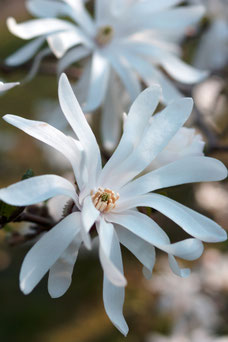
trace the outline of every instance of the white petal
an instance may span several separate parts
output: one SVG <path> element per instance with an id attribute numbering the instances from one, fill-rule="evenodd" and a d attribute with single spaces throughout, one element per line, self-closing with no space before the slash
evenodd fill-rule
<path id="1" fill-rule="evenodd" d="M 69 49 L 76 45 L 81 44 L 91 47 L 92 43 L 91 42 L 79 28 L 75 27 L 74 30 L 65 31 L 50 35 L 47 37 L 47 41 L 50 47 L 50 48 L 57 58 L 61 58 Z"/>
<path id="2" fill-rule="evenodd" d="M 209 75 L 209 72 L 196 69 L 182 61 L 178 58 L 173 55 L 168 55 L 168 54 L 161 59 L 161 64 L 167 72 L 169 74 L 176 80 L 183 83 L 188 84 L 196 83 L 201 81 Z"/>
<path id="3" fill-rule="evenodd" d="M 171 255 L 174 255 L 183 259 L 188 260 L 195 260 L 199 258 L 202 254 L 204 249 L 203 243 L 200 240 L 192 238 L 191 238 L 180 241 L 163 247 L 162 249 L 166 252 Z"/>
<path id="4" fill-rule="evenodd" d="M 120 57 L 120 52 L 116 53 L 115 49 L 115 45 L 108 55 L 107 59 L 108 58 L 113 68 L 116 72 L 119 77 L 126 88 L 132 101 L 134 101 L 136 97 L 140 94 L 141 90 L 141 85 L 136 74 L 124 59 Z"/>
<path id="5" fill-rule="evenodd" d="M 84 199 L 84 200 L 81 212 L 82 224 L 82 232 L 81 230 L 83 241 L 85 245 L 88 249 L 91 249 L 91 240 L 89 234 L 90 229 L 97 219 L 99 217 L 100 213 L 95 207 L 93 203 L 90 195 Z"/>
<path id="6" fill-rule="evenodd" d="M 107 314 L 112 322 L 116 327 L 119 330 L 126 336 L 128 332 L 128 327 L 125 320 L 123 316 L 124 290 L 124 287 L 116 286 L 111 283 L 104 273 L 103 288 L 103 296 L 104 306 Z M 119 243 L 117 239 L 112 239 L 112 244 L 109 256 L 111 261 L 120 272 L 123 273 L 123 267 L 121 253 Z"/>
<path id="7" fill-rule="evenodd" d="M 81 165 L 83 160 L 83 152 L 79 145 L 70 137 L 65 136 L 62 132 L 50 125 L 44 122 L 29 120 L 17 116 L 11 115 L 4 115 L 4 120 L 18 128 L 22 130 L 26 133 L 47 144 L 54 148 L 63 154 L 70 162 L 74 170 L 79 187 L 81 187 L 82 177 L 83 179 L 83 174 L 81 169 Z"/>
<path id="8" fill-rule="evenodd" d="M 150 63 L 141 57 L 136 55 L 137 54 L 132 54 L 125 50 L 122 51 L 122 52 L 130 64 L 139 74 L 144 82 L 149 86 L 153 85 L 155 83 L 159 84 L 162 88 L 163 102 L 166 103 L 176 100 L 182 97 L 180 93 L 170 81 L 157 69 Z"/>
<path id="9" fill-rule="evenodd" d="M 67 5 L 60 2 L 55 1 L 51 0 L 28 0 L 25 4 L 27 9 L 33 16 L 42 17 L 54 17 L 67 15 L 69 11 L 68 7 Z"/>
<path id="10" fill-rule="evenodd" d="M 91 36 L 93 36 L 95 31 L 95 25 L 89 13 L 86 9 L 82 1 L 80 0 L 74 1 L 76 0 L 63 0 L 64 2 L 70 6 L 69 9 L 69 14 L 72 18 L 72 19 L 76 21 L 76 23 L 80 25 L 83 29 L 86 32 Z"/>
<path id="11" fill-rule="evenodd" d="M 178 264 L 174 256 L 170 255 L 168 255 L 168 258 L 170 267 L 174 274 L 176 274 L 176 275 L 181 277 L 184 278 L 188 277 L 190 274 L 190 269 L 184 268 L 186 269 L 181 269 Z"/>
<path id="12" fill-rule="evenodd" d="M 150 12 L 151 13 L 159 11 L 162 11 L 168 8 L 176 5 L 182 2 L 182 0 L 165 0 L 153 1 L 153 2 L 150 0 L 143 0 L 145 1 L 140 1 L 136 2 L 136 3 L 132 9 L 135 14 L 143 12 L 146 13 Z"/>
<path id="13" fill-rule="evenodd" d="M 117 207 L 123 211 L 128 209 L 133 208 L 140 206 L 148 206 L 154 208 L 168 217 L 180 226 L 184 230 L 191 235 L 200 240 L 207 242 L 219 242 L 227 240 L 227 235 L 226 231 L 222 229 L 219 225 L 212 220 L 194 211 L 179 203 L 164 196 L 157 194 L 153 194 L 136 197 L 121 204 L 121 207 Z M 115 207 L 115 212 L 117 209 Z"/>
<path id="14" fill-rule="evenodd" d="M 166 233 L 159 227 L 157 223 L 147 216 L 137 211 L 129 210 L 117 214 L 111 213 L 106 214 L 106 220 L 113 223 L 123 226 L 131 232 L 137 236 L 150 244 L 159 248 L 163 245 L 169 245 L 170 241 Z"/>
<path id="15" fill-rule="evenodd" d="M 40 38 L 35 39 L 24 46 L 8 57 L 7 58 L 5 61 L 6 65 L 12 66 L 16 66 L 22 64 L 26 62 L 35 55 L 35 54 L 42 45 L 44 43 L 45 39 L 44 37 L 40 37 Z"/>
<path id="16" fill-rule="evenodd" d="M 28 82 L 33 79 L 36 75 L 39 69 L 41 63 L 43 59 L 47 56 L 51 54 L 51 50 L 49 48 L 45 48 L 39 52 L 35 57 L 33 61 L 32 66 L 27 76 L 25 77 L 24 82 Z"/>
<path id="17" fill-rule="evenodd" d="M 163 149 L 182 126 L 188 118 L 192 110 L 193 102 L 191 98 L 184 98 L 179 100 L 178 100 L 171 103 L 161 112 L 155 115 L 148 129 L 145 133 L 141 141 L 132 153 L 117 169 L 109 181 L 109 187 L 113 188 L 117 191 L 125 184 L 146 168 L 151 162 Z"/>
<path id="18" fill-rule="evenodd" d="M 59 99 L 62 110 L 67 120 L 75 132 L 86 154 L 86 159 L 88 171 L 89 172 L 88 187 L 90 187 L 90 191 L 94 187 L 97 176 L 101 169 L 101 159 L 99 147 L 97 143 L 96 139 L 89 125 L 86 120 L 85 116 L 82 111 L 65 74 L 62 74 L 59 83 Z"/>
<path id="19" fill-rule="evenodd" d="M 84 111 L 87 112 L 93 111 L 99 107 L 102 103 L 107 90 L 109 79 L 110 70 L 110 66 L 107 59 L 106 59 L 100 54 L 96 52 L 95 52 L 92 57 L 91 73 L 90 78 L 90 82 L 89 86 L 88 93 L 85 105 L 83 107 Z"/>
<path id="20" fill-rule="evenodd" d="M 122 260 L 120 247 L 117 235 L 112 224 L 107 223 L 102 217 L 98 226 L 99 242 L 99 251 L 100 261 L 104 271 L 105 275 L 112 284 L 116 286 L 122 287 L 128 285 L 123 273 L 122 269 L 119 269 L 116 265 L 120 259 Z"/>
<path id="21" fill-rule="evenodd" d="M 0 199 L 9 204 L 14 205 L 25 206 L 41 202 L 57 195 L 64 195 L 68 196 L 77 202 L 77 195 L 74 186 L 66 179 L 56 175 L 44 175 L 30 178 L 19 182 L 9 186 L 0 190 Z"/>
<path id="22" fill-rule="evenodd" d="M 119 82 L 113 77 L 111 77 L 108 87 L 107 93 L 105 97 L 102 109 L 101 132 L 103 145 L 107 151 L 112 151 L 115 149 L 120 138 L 121 130 L 121 122 L 122 118 L 121 115 L 123 112 L 123 97 L 121 92 L 124 90 L 121 86 L 120 82 Z"/>
<path id="23" fill-rule="evenodd" d="M 155 261 L 155 250 L 154 246 L 150 244 L 133 233 L 126 229 L 122 226 L 118 225 L 115 224 L 115 230 L 117 234 L 119 240 L 121 244 L 122 244 L 132 252 L 135 256 L 144 266 L 150 274 L 151 276 Z"/>
<path id="24" fill-rule="evenodd" d="M 48 282 L 48 292 L 52 298 L 57 298 L 63 296 L 70 286 L 72 279 L 72 274 L 75 263 L 78 255 L 79 249 L 81 245 L 81 241 L 80 234 L 77 234 L 74 240 L 68 247 L 61 256 L 50 269 L 49 273 Z"/>
<path id="25" fill-rule="evenodd" d="M 99 181 L 101 185 L 106 184 L 109 180 L 110 174 L 112 170 L 117 168 L 130 154 L 134 148 L 141 139 L 141 137 L 145 129 L 148 125 L 149 120 L 153 112 L 156 108 L 159 102 L 161 95 L 161 90 L 159 86 L 155 85 L 143 91 L 136 99 L 133 103 L 131 107 L 128 115 L 125 121 L 124 132 L 122 136 L 121 140 L 117 148 L 112 156 L 103 168 L 100 179 Z"/>
<path id="26" fill-rule="evenodd" d="M 68 216 L 43 236 L 41 238 L 30 250 L 27 254 L 23 262 L 22 267 L 20 273 L 20 287 L 24 294 L 29 294 L 39 282 L 47 272 L 55 263 L 61 256 L 80 230 L 80 213 L 73 213 Z"/>
<path id="27" fill-rule="evenodd" d="M 122 198 L 126 201 L 127 197 L 131 197 L 136 196 L 150 192 L 159 189 L 177 185 L 182 184 L 197 182 L 210 181 L 218 181 L 227 178 L 227 170 L 223 163 L 216 159 L 207 157 L 195 156 L 190 156 L 178 160 L 164 166 L 158 169 L 148 173 L 144 176 L 140 177 L 124 186 L 119 192 L 120 196 L 119 205 Z"/>
<path id="28" fill-rule="evenodd" d="M 15 82 L 7 83 L 0 82 L 0 92 L 6 91 L 20 84 L 19 82 Z"/>
<path id="29" fill-rule="evenodd" d="M 49 18 L 30 20 L 26 22 L 19 24 L 17 24 L 14 18 L 11 17 L 7 19 L 7 25 L 10 32 L 19 37 L 23 39 L 29 39 L 37 37 L 42 35 L 46 35 L 52 33 L 64 30 L 69 30 L 74 29 L 74 26 L 70 23 L 66 21 L 58 19 L 53 18 Z"/>
<path id="30" fill-rule="evenodd" d="M 59 61 L 57 66 L 58 70 L 57 68 L 58 75 L 59 75 L 70 66 L 80 60 L 86 57 L 90 54 L 90 51 L 88 49 L 81 46 L 77 47 L 72 49 L 63 56 Z M 77 96 L 77 91 L 76 94 Z M 77 83 L 78 85 L 78 82 Z"/>

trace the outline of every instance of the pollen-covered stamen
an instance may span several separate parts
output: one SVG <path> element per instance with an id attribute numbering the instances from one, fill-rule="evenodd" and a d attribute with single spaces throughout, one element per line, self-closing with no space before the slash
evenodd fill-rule
<path id="1" fill-rule="evenodd" d="M 114 209 L 116 205 L 116 201 L 119 199 L 119 195 L 117 192 L 117 194 L 113 191 L 107 188 L 98 188 L 98 189 L 94 194 L 94 191 L 91 191 L 91 197 L 95 207 L 98 210 L 101 212 L 109 212 L 113 209 Z"/>
<path id="2" fill-rule="evenodd" d="M 98 45 L 103 46 L 107 44 L 112 40 L 114 32 L 112 27 L 107 25 L 108 26 L 101 27 L 99 28 L 95 39 Z"/>

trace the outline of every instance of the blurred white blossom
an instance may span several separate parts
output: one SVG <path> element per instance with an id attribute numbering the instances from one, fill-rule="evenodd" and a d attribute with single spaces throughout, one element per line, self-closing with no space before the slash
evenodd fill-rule
<path id="1" fill-rule="evenodd" d="M 118 93 L 118 87 L 116 83 L 116 75 L 120 79 L 132 102 L 141 91 L 141 80 L 148 86 L 156 83 L 160 84 L 163 90 L 163 96 L 162 100 L 166 103 L 181 96 L 174 84 L 161 72 L 160 66 L 176 81 L 186 84 L 197 83 L 207 76 L 207 72 L 197 70 L 181 60 L 181 50 L 178 42 L 185 36 L 188 27 L 196 24 L 205 12 L 202 6 L 177 6 L 182 0 L 155 1 L 147 0 L 121 0 L 94 0 L 95 13 L 93 19 L 80 0 L 65 0 L 61 1 L 39 0 L 27 0 L 27 7 L 31 14 L 39 18 L 19 24 L 11 17 L 7 21 L 9 29 L 15 35 L 25 40 L 35 39 L 6 60 L 7 64 L 13 65 L 22 63 L 34 56 L 46 39 L 50 49 L 60 60 L 58 67 L 59 74 L 72 64 L 81 60 L 85 60 L 83 73 L 75 89 L 76 94 L 85 112 L 90 112 L 103 105 L 104 109 L 102 131 L 105 148 L 113 149 L 116 145 L 120 135 L 120 120 L 114 120 L 113 116 L 120 119 L 119 107 L 122 101 Z M 45 48 L 36 57 L 38 63 L 50 50 Z M 115 122 L 115 134 L 107 135 L 107 131 L 112 127 Z M 70 17 L 71 21 L 57 19 L 58 16 L 63 17 Z M 78 87 L 83 95 L 80 98 Z M 107 110 L 111 105 L 112 111 Z"/>
<path id="2" fill-rule="evenodd" d="M 70 286 L 73 269 L 82 241 L 88 249 L 92 248 L 90 230 L 95 226 L 99 237 L 99 258 L 104 271 L 103 296 L 105 309 L 112 322 L 125 336 L 129 330 L 122 313 L 126 281 L 123 271 L 120 243 L 130 250 L 144 266 L 144 273 L 147 277 L 151 276 L 155 260 L 155 247 L 167 253 L 170 267 L 175 274 L 185 278 L 190 273 L 190 269 L 181 269 L 174 256 L 187 260 L 195 260 L 203 253 L 203 242 L 218 242 L 226 240 L 227 236 L 226 232 L 212 220 L 166 197 L 154 192 L 165 187 L 195 182 L 221 180 L 227 176 L 227 170 L 221 162 L 215 159 L 202 156 L 186 156 L 135 179 L 165 147 L 187 120 L 192 110 L 193 102 L 191 98 L 184 98 L 173 101 L 162 111 L 154 115 L 151 121 L 151 116 L 158 105 L 161 95 L 161 90 L 159 86 L 150 87 L 140 94 L 132 105 L 125 121 L 124 130 L 120 143 L 106 165 L 102 168 L 100 150 L 94 135 L 74 95 L 66 76 L 62 74 L 59 84 L 59 99 L 62 111 L 75 133 L 76 139 L 66 135 L 47 123 L 29 120 L 13 115 L 7 115 L 3 118 L 8 122 L 59 151 L 70 161 L 74 172 L 75 184 L 62 177 L 55 175 L 38 176 L 27 179 L 0 190 L 0 199 L 12 205 L 26 206 L 41 202 L 57 195 L 64 195 L 70 197 L 72 203 L 70 213 L 36 243 L 25 257 L 20 274 L 20 287 L 25 294 L 29 294 L 49 270 L 48 290 L 52 297 L 58 297 L 64 294 Z M 137 206 L 153 208 L 170 218 L 192 237 L 172 244 L 167 235 L 153 219 L 137 210 Z"/>

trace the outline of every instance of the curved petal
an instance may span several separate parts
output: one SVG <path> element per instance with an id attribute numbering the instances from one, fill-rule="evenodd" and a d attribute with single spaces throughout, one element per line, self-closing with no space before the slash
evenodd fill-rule
<path id="1" fill-rule="evenodd" d="M 103 296 L 104 306 L 107 314 L 112 322 L 116 327 L 122 333 L 126 336 L 128 332 L 128 327 L 124 318 L 123 313 L 124 294 L 124 290 L 125 290 L 123 286 L 115 286 L 107 277 L 104 272 L 103 289 Z M 121 253 L 119 244 L 118 239 L 112 239 L 112 245 L 110 251 L 109 257 L 111 261 L 120 272 L 123 273 L 123 267 Z M 110 227 L 105 227 L 108 228 Z"/>
<path id="2" fill-rule="evenodd" d="M 119 240 L 122 245 L 123 245 L 133 253 L 138 260 L 142 263 L 147 270 L 150 275 L 152 274 L 152 273 L 156 258 L 155 254 L 155 250 L 154 246 L 153 246 L 133 233 L 126 229 L 122 226 L 115 224 L 115 230 L 117 234 Z"/>
<path id="3" fill-rule="evenodd" d="M 140 140 L 146 127 L 148 126 L 150 118 L 157 106 L 159 102 L 161 95 L 161 90 L 159 86 L 155 85 L 143 91 L 136 99 L 133 103 L 129 111 L 129 113 L 125 121 L 124 130 L 121 140 L 115 151 L 112 156 L 106 164 L 102 170 L 99 182 L 102 185 L 108 183 L 109 177 L 112 170 L 117 168 L 120 164 L 122 162 L 128 157 Z"/>
<path id="4" fill-rule="evenodd" d="M 141 90 L 141 85 L 139 80 L 136 74 L 128 64 L 125 59 L 121 58 L 120 55 L 119 50 L 117 54 L 115 50 L 115 45 L 107 56 L 113 68 L 119 77 L 126 88 L 127 92 L 128 92 L 132 102 L 133 101 L 134 101 L 136 97 L 140 94 Z"/>
<path id="5" fill-rule="evenodd" d="M 60 78 L 59 85 L 59 99 L 62 110 L 67 120 L 75 132 L 85 152 L 86 156 L 87 169 L 90 174 L 88 180 L 88 187 L 90 187 L 90 191 L 94 187 L 97 176 L 101 169 L 101 159 L 99 147 L 97 143 L 96 139 L 80 107 L 67 78 L 65 74 L 62 74 Z"/>
<path id="6" fill-rule="evenodd" d="M 177 57 L 173 55 L 169 55 L 167 54 L 160 60 L 161 64 L 167 72 L 169 74 L 176 80 L 183 83 L 188 84 L 196 83 L 201 81 L 209 75 L 209 71 L 205 71 L 199 70 L 189 65 L 182 61 Z"/>
<path id="7" fill-rule="evenodd" d="M 91 51 L 86 48 L 81 46 L 77 47 L 72 49 L 68 52 L 60 59 L 58 63 L 57 68 L 58 75 L 59 75 L 70 66 L 80 60 L 90 55 Z M 78 85 L 78 82 L 77 83 Z M 77 92 L 76 93 L 77 95 Z"/>
<path id="8" fill-rule="evenodd" d="M 183 278 L 185 278 L 189 276 L 191 271 L 187 268 L 183 269 L 180 268 L 174 256 L 172 255 L 168 255 L 168 258 L 170 267 L 174 274 Z"/>
<path id="9" fill-rule="evenodd" d="M 121 199 L 126 201 L 128 196 L 130 198 L 156 190 L 172 186 L 189 183 L 199 182 L 214 181 L 218 181 L 227 178 L 227 170 L 223 163 L 216 159 L 207 157 L 197 156 L 189 156 L 173 162 L 162 167 L 134 180 L 126 185 L 119 191 L 120 197 L 118 204 L 121 205 Z"/>
<path id="10" fill-rule="evenodd" d="M 48 0 L 28 0 L 25 4 L 27 9 L 33 16 L 40 17 L 48 17 L 46 18 L 61 16 L 67 15 L 69 11 L 69 9 L 67 5 L 63 3 L 58 1 Z"/>
<path id="11" fill-rule="evenodd" d="M 19 82 L 15 82 L 7 83 L 0 82 L 0 92 L 6 91 L 20 84 Z"/>
<path id="12" fill-rule="evenodd" d="M 73 242 L 69 245 L 61 256 L 50 269 L 49 273 L 48 282 L 48 292 L 52 298 L 58 298 L 65 294 L 70 286 L 72 278 L 72 274 L 75 263 L 78 255 L 79 249 L 81 245 L 81 241 L 80 234 L 77 234 Z"/>
<path id="13" fill-rule="evenodd" d="M 81 188 L 83 181 L 83 170 L 81 169 L 84 155 L 84 152 L 81 147 L 79 143 L 78 143 L 70 137 L 66 136 L 60 131 L 47 123 L 38 121 L 25 119 L 14 115 L 6 115 L 2 118 L 9 123 L 20 129 L 31 136 L 47 144 L 63 154 L 70 162 L 74 170 L 76 177 L 78 185 Z"/>
<path id="14" fill-rule="evenodd" d="M 177 256 L 187 260 L 194 260 L 200 257 L 203 251 L 203 243 L 199 240 L 190 238 L 176 243 L 171 244 L 169 238 L 165 232 L 149 217 L 137 211 L 128 210 L 123 213 L 115 214 L 108 214 L 107 220 L 123 226 L 132 233 L 144 240 L 148 243 L 164 251 L 169 254 Z"/>
<path id="15" fill-rule="evenodd" d="M 55 263 L 61 256 L 66 249 L 70 244 L 80 230 L 80 213 L 72 213 L 64 219 L 53 228 L 44 235 L 30 250 L 27 254 L 23 262 L 20 273 L 20 287 L 24 294 L 29 294 L 39 282 L 47 272 Z"/>
<path id="16" fill-rule="evenodd" d="M 89 234 L 89 232 L 92 226 L 98 218 L 100 214 L 100 210 L 99 212 L 95 207 L 93 203 L 90 195 L 84 199 L 83 204 L 81 211 L 82 225 L 82 232 L 81 230 L 83 241 L 85 245 L 88 249 L 91 249 L 91 240 Z"/>
<path id="17" fill-rule="evenodd" d="M 116 266 L 116 263 L 118 263 L 118 260 L 122 260 L 120 248 L 118 238 L 115 232 L 113 225 L 110 223 L 108 223 L 101 217 L 100 221 L 97 227 L 99 238 L 99 251 L 100 261 L 104 271 L 104 273 L 108 280 L 114 285 L 120 287 L 126 286 L 127 282 L 123 274 L 123 271 Z"/>
<path id="18" fill-rule="evenodd" d="M 85 112 L 89 112 L 93 111 L 99 107 L 102 103 L 104 99 L 107 89 L 109 80 L 110 70 L 110 66 L 108 60 L 103 57 L 100 53 L 94 52 L 92 58 L 91 71 L 89 87 L 86 102 L 83 108 Z"/>
<path id="19" fill-rule="evenodd" d="M 153 118 L 149 127 L 138 145 L 128 158 L 126 158 L 110 178 L 108 186 L 118 191 L 121 187 L 132 179 L 147 167 L 151 162 L 163 149 L 182 126 L 188 118 L 192 110 L 193 104 L 193 100 L 190 98 L 185 98 L 178 100 L 171 103 L 162 111 L 156 114 Z"/>
<path id="20" fill-rule="evenodd" d="M 51 50 L 49 48 L 45 48 L 42 50 L 36 55 L 32 64 L 32 66 L 27 76 L 25 77 L 24 82 L 28 82 L 33 79 L 36 75 L 39 69 L 41 63 L 43 59 L 47 56 L 51 54 Z"/>
<path id="21" fill-rule="evenodd" d="M 165 103 L 169 103 L 182 97 L 183 97 L 180 92 L 176 89 L 172 82 L 167 79 L 159 70 L 146 60 L 139 56 L 138 55 L 129 53 L 126 49 L 123 49 L 122 53 L 123 53 L 125 57 L 128 61 L 131 66 L 138 72 L 140 76 L 147 85 L 152 85 L 155 83 L 159 84 L 162 88 L 162 96 L 163 94 L 162 101 Z"/>
<path id="22" fill-rule="evenodd" d="M 32 58 L 42 45 L 44 43 L 45 39 L 44 37 L 40 37 L 40 38 L 35 39 L 24 46 L 8 57 L 7 58 L 5 61 L 6 65 L 12 66 L 16 66 L 22 64 L 26 62 L 31 58 Z"/>
<path id="23" fill-rule="evenodd" d="M 92 43 L 79 28 L 75 27 L 74 30 L 65 31 L 57 33 L 50 35 L 47 37 L 47 41 L 50 47 L 50 48 L 57 58 L 61 58 L 70 48 L 79 44 L 82 44 L 90 48 L 93 44 Z"/>
<path id="24" fill-rule="evenodd" d="M 42 176 L 38 176 L 27 179 L 14 184 L 0 190 L 0 199 L 9 204 L 17 206 L 25 206 L 41 202 L 57 195 L 65 195 L 71 197 L 77 204 L 77 195 L 74 186 L 66 179 L 56 175 L 46 175 Z"/>
<path id="25" fill-rule="evenodd" d="M 140 206 L 148 206 L 157 210 L 163 214 L 168 217 L 180 226 L 184 230 L 189 234 L 200 240 L 207 242 L 219 242 L 227 240 L 227 235 L 226 231 L 222 229 L 219 225 L 212 220 L 203 215 L 196 212 L 179 203 L 164 196 L 158 194 L 154 194 L 139 196 L 127 201 L 121 204 L 121 207 L 115 208 L 115 211 L 119 210 L 124 211 L 130 208 L 134 208 Z"/>
<path id="26" fill-rule="evenodd" d="M 74 30 L 74 25 L 66 21 L 58 19 L 52 18 L 37 19 L 31 20 L 28 21 L 23 23 L 17 24 L 14 18 L 11 17 L 7 19 L 7 25 L 10 32 L 16 36 L 17 36 L 23 39 L 31 39 L 40 36 L 60 31 L 69 30 Z"/>
<path id="27" fill-rule="evenodd" d="M 83 2 L 80 0 L 74 1 L 76 0 L 63 0 L 65 3 L 69 5 L 69 14 L 73 20 L 75 20 L 77 24 L 79 24 L 83 29 L 86 32 L 91 36 L 93 36 L 95 31 L 95 25 L 89 13 L 86 9 Z"/>

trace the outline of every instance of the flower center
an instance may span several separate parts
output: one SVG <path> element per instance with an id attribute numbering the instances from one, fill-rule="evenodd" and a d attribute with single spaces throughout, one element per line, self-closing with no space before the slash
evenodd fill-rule
<path id="1" fill-rule="evenodd" d="M 114 31 L 112 27 L 107 25 L 99 28 L 95 39 L 97 43 L 99 46 L 103 46 L 107 44 L 112 40 Z"/>
<path id="2" fill-rule="evenodd" d="M 103 189 L 104 188 L 98 188 L 98 189 L 94 194 L 94 191 L 91 191 L 91 196 L 93 203 L 97 210 L 98 210 L 101 212 L 109 212 L 113 209 L 114 209 L 116 205 L 116 201 L 119 199 L 119 195 L 117 192 L 117 194 L 113 191 L 107 188 Z"/>

